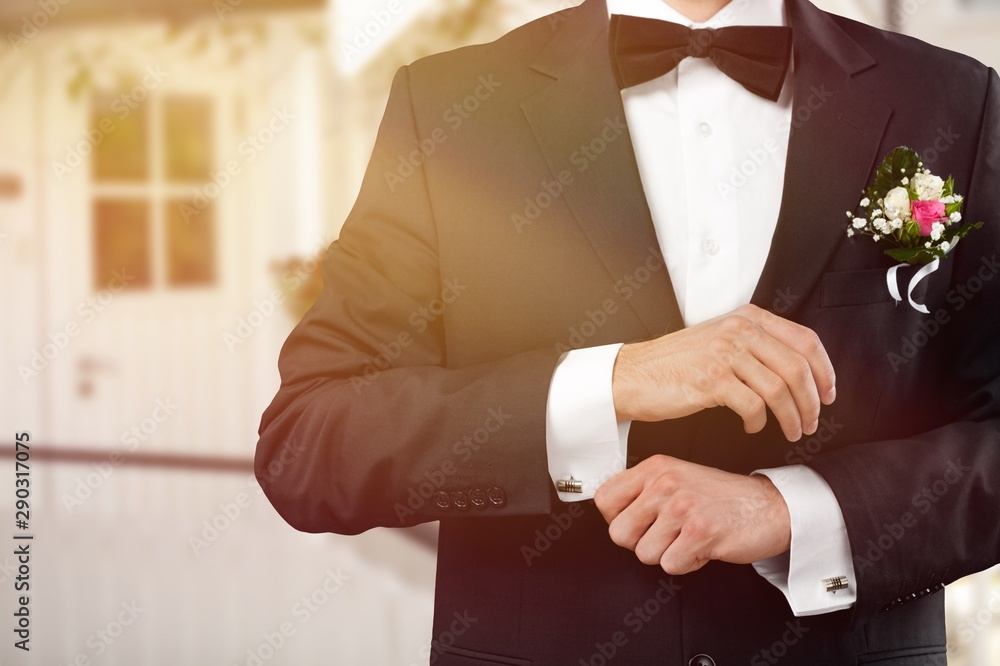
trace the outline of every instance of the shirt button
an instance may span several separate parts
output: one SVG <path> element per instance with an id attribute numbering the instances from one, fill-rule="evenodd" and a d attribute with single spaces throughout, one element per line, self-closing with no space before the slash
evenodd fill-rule
<path id="1" fill-rule="evenodd" d="M 692 658 L 689 662 L 689 666 L 716 666 L 716 663 L 713 658 L 708 655 L 703 654 L 699 654 Z"/>
<path id="2" fill-rule="evenodd" d="M 717 255 L 720 249 L 719 243 L 712 239 L 708 239 L 703 244 L 703 250 L 705 254 L 709 256 L 713 256 Z"/>
<path id="3" fill-rule="evenodd" d="M 712 135 L 713 131 L 711 125 L 706 122 L 699 123 L 698 129 L 700 133 L 703 137 L 708 137 Z"/>

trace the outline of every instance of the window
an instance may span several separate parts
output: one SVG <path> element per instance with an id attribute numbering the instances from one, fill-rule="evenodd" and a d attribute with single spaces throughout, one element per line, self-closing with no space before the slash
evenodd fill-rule
<path id="1" fill-rule="evenodd" d="M 208 96 L 152 95 L 141 101 L 106 93 L 93 95 L 89 126 L 101 137 L 94 144 L 91 163 L 94 198 L 92 207 L 93 285 L 96 290 L 106 287 L 114 274 L 124 268 L 136 278 L 126 286 L 130 289 L 211 287 L 216 283 L 217 259 L 214 207 L 211 202 L 193 208 L 192 196 L 209 182 L 213 163 L 213 105 Z"/>

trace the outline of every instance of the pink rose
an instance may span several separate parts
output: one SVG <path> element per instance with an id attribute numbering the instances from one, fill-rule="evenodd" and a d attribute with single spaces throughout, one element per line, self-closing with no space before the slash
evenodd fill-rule
<path id="1" fill-rule="evenodd" d="M 946 209 L 945 204 L 939 201 L 911 201 L 911 210 L 912 218 L 919 224 L 922 236 L 930 236 L 932 229 L 932 225 L 937 222 L 942 222 L 946 217 Z"/>

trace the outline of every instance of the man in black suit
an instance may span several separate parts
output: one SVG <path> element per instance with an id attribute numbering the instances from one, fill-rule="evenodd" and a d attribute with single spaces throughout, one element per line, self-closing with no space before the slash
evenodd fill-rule
<path id="1" fill-rule="evenodd" d="M 1000 157 L 1000 85 L 995 72 L 968 58 L 822 12 L 806 0 L 657 0 L 628 19 L 641 0 L 587 0 L 578 8 L 535 21 L 493 43 L 422 59 L 397 73 L 359 200 L 324 262 L 324 292 L 281 350 L 281 388 L 262 418 L 256 461 L 258 480 L 281 515 L 300 531 L 355 534 L 371 528 L 441 520 L 432 661 L 437 664 L 826 664 L 944 664 L 944 584 L 997 563 L 1000 546 L 1000 283 L 997 264 Z M 901 144 L 917 148 L 934 173 L 954 176 L 968 218 L 984 221 L 913 294 L 930 312 L 895 302 L 886 281 L 894 262 L 870 239 L 847 237 L 844 211 L 854 209 L 883 157 Z M 698 28 L 754 25 L 732 52 L 723 33 L 662 26 L 663 17 Z M 643 51 L 662 34 L 683 36 L 682 58 Z M 456 615 L 476 620 L 452 633 Z M 892 275 L 905 287 L 916 268 Z"/>

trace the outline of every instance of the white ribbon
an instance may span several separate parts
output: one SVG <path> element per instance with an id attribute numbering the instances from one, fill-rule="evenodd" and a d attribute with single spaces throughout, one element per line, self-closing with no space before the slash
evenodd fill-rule
<path id="1" fill-rule="evenodd" d="M 911 279 L 907 289 L 907 301 L 915 310 L 924 314 L 931 314 L 925 305 L 916 303 L 912 297 L 912 293 L 921 281 L 938 270 L 940 266 L 940 259 L 936 258 L 929 263 L 923 266 Z M 905 262 L 890 268 L 887 273 L 887 284 L 890 294 L 897 303 L 902 302 L 902 297 L 898 288 L 897 275 L 898 269 L 908 266 Z M 947 254 L 953 250 L 958 241 L 957 238 L 944 254 Z"/>

